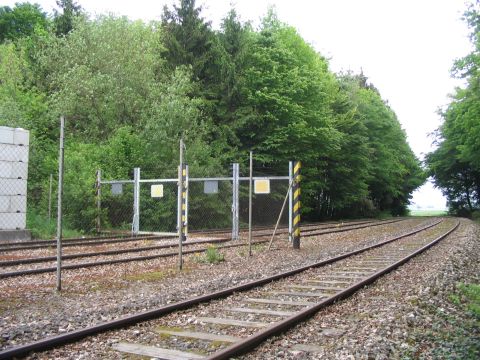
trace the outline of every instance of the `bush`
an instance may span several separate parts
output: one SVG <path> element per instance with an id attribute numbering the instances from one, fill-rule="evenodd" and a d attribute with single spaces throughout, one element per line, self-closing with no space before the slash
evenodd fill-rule
<path id="1" fill-rule="evenodd" d="M 27 227 L 31 232 L 33 239 L 53 239 L 56 237 L 57 225 L 56 216 L 54 216 L 50 219 L 34 210 L 27 210 Z M 77 231 L 71 229 L 65 222 L 62 226 L 62 231 L 63 237 L 76 237 L 81 235 L 81 233 Z"/>
<path id="2" fill-rule="evenodd" d="M 220 253 L 215 245 L 208 245 L 204 255 L 201 259 L 200 261 L 211 264 L 216 264 L 225 260 L 224 255 Z"/>
<path id="3" fill-rule="evenodd" d="M 472 214 L 472 219 L 475 221 L 480 221 L 480 210 L 475 210 Z"/>

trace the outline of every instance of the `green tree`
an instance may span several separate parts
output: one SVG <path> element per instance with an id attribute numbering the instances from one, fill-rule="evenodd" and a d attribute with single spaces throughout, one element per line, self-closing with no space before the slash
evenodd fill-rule
<path id="1" fill-rule="evenodd" d="M 374 86 L 368 83 L 366 77 L 362 74 L 358 75 L 346 74 L 340 77 L 344 87 L 349 94 L 349 98 L 355 109 L 355 116 L 366 128 L 367 143 L 369 148 L 369 178 L 368 183 L 369 195 L 368 200 L 372 201 L 375 208 L 381 211 L 389 211 L 395 214 L 404 214 L 412 192 L 425 181 L 425 175 L 420 167 L 420 163 L 408 145 L 405 133 L 391 108 L 382 100 L 378 91 Z"/>
<path id="2" fill-rule="evenodd" d="M 212 50 L 213 33 L 210 27 L 210 23 L 205 21 L 201 16 L 202 7 L 196 7 L 195 0 L 180 0 L 180 6 L 174 5 L 172 11 L 165 5 L 162 17 L 163 41 L 165 48 L 163 54 L 172 68 L 175 68 L 182 65 L 191 66 L 193 73 L 193 79 L 203 81 L 211 75 L 208 74 L 209 64 L 212 60 Z"/>
<path id="3" fill-rule="evenodd" d="M 20 38 L 31 36 L 34 32 L 36 28 L 47 29 L 49 26 L 49 21 L 45 12 L 43 12 L 39 4 L 31 4 L 26 2 L 24 3 L 16 3 L 15 7 L 11 8 L 7 6 L 0 7 L 0 43 L 10 40 L 14 41 Z"/>
<path id="4" fill-rule="evenodd" d="M 217 72 L 216 84 L 217 100 L 215 104 L 214 122 L 227 137 L 229 144 L 236 147 L 240 146 L 240 141 L 238 138 L 238 126 L 243 122 L 244 118 L 249 116 L 251 113 L 249 106 L 245 106 L 247 93 L 246 74 L 248 56 L 252 43 L 252 30 L 250 24 L 243 24 L 240 20 L 235 10 L 232 8 L 223 20 L 221 26 L 221 30 L 216 34 L 218 39 L 218 49 L 216 59 Z"/>
<path id="5" fill-rule="evenodd" d="M 83 14 L 83 10 L 81 6 L 76 1 L 72 0 L 57 0 L 56 3 L 58 7 L 63 11 L 60 13 L 56 10 L 54 10 L 54 16 L 53 21 L 56 35 L 59 36 L 66 35 L 73 29 L 75 17 L 79 16 Z"/>
<path id="6" fill-rule="evenodd" d="M 62 113 L 71 119 L 69 123 L 76 135 L 86 139 L 97 141 L 109 137 L 118 126 L 145 126 L 145 113 L 153 102 L 165 72 L 162 59 L 157 56 L 159 49 L 159 35 L 152 27 L 141 22 L 131 22 L 125 18 L 101 17 L 92 21 L 79 18 L 75 29 L 66 37 L 58 38 L 38 50 L 35 56 L 38 60 L 40 73 L 44 76 L 42 87 L 49 93 L 52 111 L 57 119 Z"/>
<path id="7" fill-rule="evenodd" d="M 328 64 L 298 34 L 295 29 L 280 22 L 272 10 L 264 20 L 261 32 L 248 34 L 248 51 L 242 60 L 241 87 L 239 104 L 235 111 L 235 129 L 242 149 L 254 149 L 256 156 L 271 167 L 279 167 L 288 160 L 297 159 L 304 162 L 304 213 L 314 213 L 318 207 L 318 194 L 322 192 L 326 185 L 325 173 L 328 159 L 339 149 L 342 135 L 335 127 L 335 116 L 333 109 L 337 88 L 335 78 L 328 70 Z"/>
<path id="8" fill-rule="evenodd" d="M 264 171 L 286 169 L 286 161 L 295 159 L 303 162 L 302 201 L 305 219 L 375 215 L 380 211 L 403 213 L 411 192 L 423 181 L 423 175 L 394 113 L 364 75 L 335 76 L 329 69 L 328 61 L 318 53 L 290 26 L 281 22 L 272 10 L 265 17 L 259 30 L 241 22 L 234 10 L 228 12 L 219 31 L 213 31 L 193 0 L 183 0 L 171 10 L 165 8 L 161 23 L 146 23 L 105 15 L 94 19 L 79 15 L 75 1 L 59 1 L 64 13 L 54 15 L 57 36 L 44 27 L 36 26 L 31 33 L 0 45 L 0 113 L 4 125 L 24 127 L 32 131 L 28 201 L 36 213 L 45 213 L 49 173 L 56 173 L 58 153 L 58 117 L 63 114 L 67 120 L 65 182 L 66 220 L 71 226 L 89 233 L 95 226 L 96 209 L 94 199 L 95 170 L 102 169 L 104 178 L 131 178 L 133 167 L 142 167 L 142 177 L 174 177 L 178 161 L 178 139 L 183 136 L 187 144 L 186 157 L 192 176 L 228 175 L 230 161 L 246 161 L 245 151 L 253 150 Z M 119 220 L 117 215 L 124 210 L 131 211 L 131 198 L 106 197 L 113 211 L 101 213 L 104 224 L 127 228 L 132 216 Z M 143 203 L 160 207 L 142 213 L 142 226 L 152 226 L 160 215 L 167 216 L 175 206 L 175 201 L 160 206 L 157 199 L 151 199 L 145 188 L 141 191 Z M 201 196 L 190 204 L 200 215 L 205 208 L 225 214 L 225 199 Z M 463 94 L 457 101 L 456 114 L 464 113 L 474 102 L 474 96 Z M 457 148 L 466 159 L 475 155 L 475 151 Z M 194 221 L 206 225 L 206 220 L 199 216 Z"/>
<path id="9" fill-rule="evenodd" d="M 467 86 L 463 88 L 457 88 L 451 102 L 441 114 L 444 120 L 437 133 L 436 141 L 438 148 L 427 156 L 426 161 L 430 173 L 434 178 L 435 185 L 440 188 L 447 198 L 451 212 L 470 213 L 480 206 L 480 144 L 478 140 L 480 136 L 480 84 L 480 13 L 478 1 L 470 4 L 465 14 L 465 19 L 472 31 L 470 37 L 474 47 L 473 52 L 463 58 L 456 61 L 452 72 L 454 76 L 465 79 Z"/>

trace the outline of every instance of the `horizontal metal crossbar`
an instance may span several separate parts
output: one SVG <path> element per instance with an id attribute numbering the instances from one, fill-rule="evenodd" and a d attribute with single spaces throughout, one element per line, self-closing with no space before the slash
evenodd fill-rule
<path id="1" fill-rule="evenodd" d="M 109 181 L 104 180 L 100 181 L 100 184 L 133 184 L 134 182 L 134 180 L 111 180 Z"/>
<path id="2" fill-rule="evenodd" d="M 213 181 L 233 181 L 233 177 L 212 177 L 210 178 L 189 178 L 188 181 L 190 182 Z M 178 182 L 178 178 L 168 178 L 166 179 L 140 179 L 139 183 L 161 183 L 174 182 Z M 274 181 L 279 180 L 289 180 L 289 176 L 272 176 L 268 177 L 253 177 L 252 180 L 270 180 Z M 134 180 L 103 180 L 99 183 L 104 184 L 133 184 Z M 239 180 L 242 181 L 248 181 L 250 177 L 240 177 Z"/>

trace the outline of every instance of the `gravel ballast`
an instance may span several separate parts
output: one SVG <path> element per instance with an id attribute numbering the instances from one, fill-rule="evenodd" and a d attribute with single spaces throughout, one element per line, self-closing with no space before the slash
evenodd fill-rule
<path id="1" fill-rule="evenodd" d="M 457 232 L 448 237 L 431 249 L 347 299 L 318 313 L 308 321 L 271 340 L 243 358 L 248 359 L 398 359 L 478 359 L 480 355 L 480 339 L 479 318 L 461 306 L 454 305 L 451 295 L 458 294 L 459 283 L 479 284 L 480 227 L 468 220 L 461 220 L 461 225 Z"/>
<path id="2" fill-rule="evenodd" d="M 111 266 L 65 272 L 63 292 L 59 294 L 52 289 L 55 279 L 53 275 L 37 275 L 2 281 L 0 301 L 1 348 L 6 348 L 50 335 L 61 333 L 169 303 L 287 270 L 379 241 L 434 221 L 434 219 L 412 219 L 402 222 L 364 229 L 303 239 L 301 251 L 293 251 L 284 240 L 276 240 L 274 251 L 266 251 L 265 246 L 254 247 L 254 256 L 247 259 L 245 247 L 221 250 L 227 261 L 216 265 L 201 263 L 199 255 L 187 256 L 185 270 L 180 274 L 176 269 L 176 258 L 162 259 L 139 263 Z M 267 348 L 248 356 L 255 358 L 261 358 L 267 354 L 273 358 L 280 356 L 295 358 L 308 356 L 315 358 L 318 354 L 292 349 L 293 344 L 287 340 L 287 345 L 281 354 Z M 334 339 L 345 330 L 333 326 L 328 330 Z M 471 222 L 463 221 L 461 229 L 462 234 L 475 227 Z M 447 251 L 443 256 L 454 256 Z M 416 350 L 408 348 L 403 353 Z M 275 348 L 284 349 L 277 344 Z M 72 358 L 80 357 L 72 354 Z"/>

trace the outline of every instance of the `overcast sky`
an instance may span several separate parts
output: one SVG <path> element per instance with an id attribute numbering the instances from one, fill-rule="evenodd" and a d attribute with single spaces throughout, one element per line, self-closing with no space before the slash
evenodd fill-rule
<path id="1" fill-rule="evenodd" d="M 336 72 L 343 70 L 363 71 L 394 110 L 407 134 L 408 140 L 414 152 L 422 159 L 424 154 L 432 150 L 432 138 L 427 135 L 439 127 L 440 121 L 437 110 L 448 103 L 448 96 L 459 82 L 450 78 L 450 70 L 455 59 L 465 56 L 471 48 L 468 39 L 468 30 L 461 17 L 466 7 L 463 0 L 287 0 L 197 0 L 197 4 L 204 4 L 204 18 L 211 20 L 215 29 L 233 4 L 243 20 L 250 20 L 257 25 L 269 6 L 274 5 L 280 20 L 294 26 L 306 41 L 313 45 L 315 49 L 330 60 L 331 69 Z M 164 4 L 171 5 L 173 0 L 143 0 L 127 1 L 105 0 L 78 0 L 79 4 L 90 14 L 113 13 L 127 16 L 132 19 L 159 20 Z M 444 208 L 445 201 L 438 190 L 427 184 L 414 194 L 414 203 L 423 207 Z M 44 10 L 50 13 L 55 6 L 55 0 L 37 0 Z M 10 6 L 22 0 L 0 2 Z"/>

